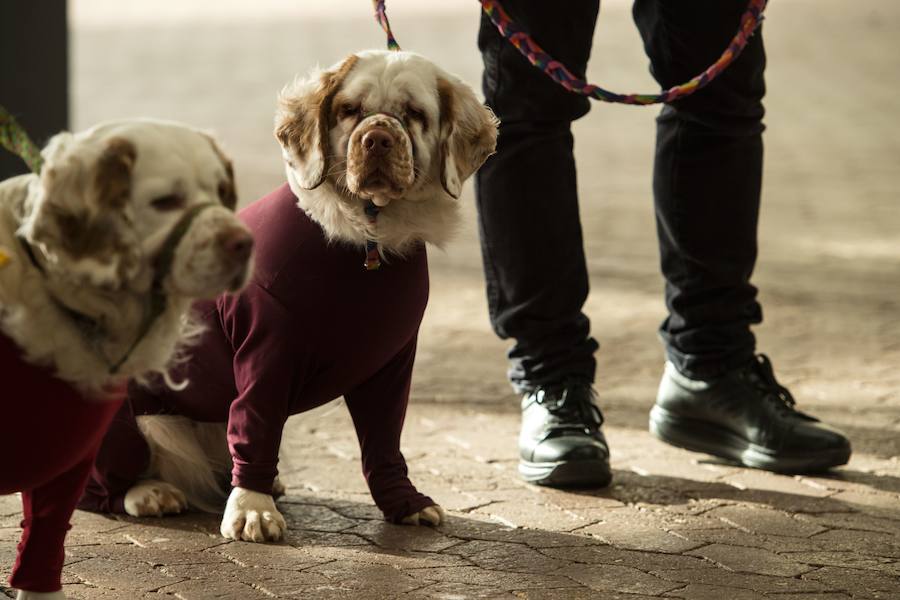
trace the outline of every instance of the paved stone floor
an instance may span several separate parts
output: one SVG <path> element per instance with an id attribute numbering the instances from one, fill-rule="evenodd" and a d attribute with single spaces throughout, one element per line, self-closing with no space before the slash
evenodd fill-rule
<path id="1" fill-rule="evenodd" d="M 449 510 L 449 523 L 435 530 L 387 525 L 373 509 L 362 480 L 351 422 L 340 402 L 291 419 L 284 441 L 282 471 L 289 493 L 279 504 L 291 527 L 286 543 L 267 545 L 223 541 L 216 516 L 197 514 L 148 521 L 77 513 L 70 536 L 64 588 L 72 599 L 143 598 L 513 598 L 577 600 L 581 598 L 792 599 L 900 598 L 900 164 L 900 6 L 894 0 L 774 2 L 766 26 L 769 60 L 767 163 L 757 280 L 767 316 L 758 338 L 803 408 L 847 430 L 856 449 L 850 464 L 826 476 L 786 477 L 736 467 L 662 445 L 645 431 L 663 359 L 654 330 L 663 314 L 649 191 L 654 109 L 599 106 L 576 126 L 583 220 L 593 291 L 586 307 L 600 342 L 598 392 L 613 453 L 614 484 L 607 490 L 564 492 L 524 485 L 515 478 L 516 399 L 504 381 L 504 343 L 493 336 L 487 321 L 471 191 L 463 198 L 467 225 L 446 253 L 432 252 L 433 293 L 422 334 L 404 446 L 416 484 Z M 306 4 L 259 0 L 259 11 L 237 10 L 238 2 L 134 3 L 121 20 L 110 0 L 79 0 L 74 10 L 74 115 L 77 128 L 117 116 L 150 115 L 180 119 L 216 130 L 236 160 L 243 200 L 249 201 L 281 183 L 278 154 L 270 133 L 274 93 L 288 80 L 316 63 L 331 64 L 353 49 L 383 44 L 365 1 Z M 390 14 L 402 45 L 434 57 L 473 83 L 479 81 L 475 3 L 398 2 Z M 653 90 L 625 1 L 608 0 L 599 25 L 590 77 L 619 89 Z M 18 498 L 0 498 L 0 572 L 9 569 L 18 533 Z"/>

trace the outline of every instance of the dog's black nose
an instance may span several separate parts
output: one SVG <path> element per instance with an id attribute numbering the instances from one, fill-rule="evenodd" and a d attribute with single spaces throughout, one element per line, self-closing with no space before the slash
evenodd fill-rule
<path id="1" fill-rule="evenodd" d="M 392 135 L 383 129 L 375 128 L 366 133 L 362 139 L 362 144 L 365 151 L 376 156 L 383 156 L 387 154 L 394 145 L 394 139 Z"/>

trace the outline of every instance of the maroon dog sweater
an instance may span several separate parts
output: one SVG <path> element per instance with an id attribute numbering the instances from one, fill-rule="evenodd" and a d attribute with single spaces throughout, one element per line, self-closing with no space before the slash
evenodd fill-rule
<path id="1" fill-rule="evenodd" d="M 231 485 L 270 494 L 277 467 L 282 430 L 288 416 L 309 410 L 343 395 L 360 441 L 363 471 L 375 503 L 393 523 L 435 503 L 412 486 L 399 445 L 408 399 L 418 330 L 429 295 L 425 247 L 419 247 L 404 258 L 391 258 L 375 271 L 364 269 L 365 252 L 361 247 L 327 240 L 321 228 L 300 209 L 287 184 L 240 211 L 239 216 L 252 232 L 256 242 L 255 274 L 247 289 L 238 295 L 223 295 L 214 302 L 197 304 L 208 331 L 184 368 L 189 386 L 180 392 L 156 386 L 149 388 L 130 387 L 128 400 L 114 422 L 101 449 L 96 469 L 80 506 L 92 510 L 122 512 L 124 494 L 147 466 L 149 452 L 135 425 L 134 416 L 153 414 L 181 414 L 199 422 L 228 422 L 227 437 L 233 461 Z"/>
<path id="2" fill-rule="evenodd" d="M 54 377 L 52 370 L 25 363 L 20 348 L 11 340 L 0 333 L 0 356 L 4 377 L 0 401 L 5 423 L 2 438 L 4 450 L 0 456 L 0 495 L 21 491 L 24 518 L 21 524 L 23 530 L 9 583 L 15 588 L 38 592 L 53 592 L 61 589 L 60 576 L 64 559 L 64 541 L 72 514 L 83 491 L 106 428 L 122 403 L 122 392 L 98 400 L 87 399 L 70 385 Z"/>

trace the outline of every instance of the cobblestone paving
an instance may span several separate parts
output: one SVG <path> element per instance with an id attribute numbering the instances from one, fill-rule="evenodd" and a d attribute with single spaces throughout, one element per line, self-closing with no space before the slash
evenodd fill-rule
<path id="1" fill-rule="evenodd" d="M 339 402 L 289 420 L 280 471 L 289 493 L 278 503 L 291 528 L 286 543 L 262 545 L 222 540 L 215 514 L 145 520 L 77 513 L 69 537 L 64 589 L 72 599 L 345 598 L 712 599 L 896 599 L 900 597 L 900 219 L 897 207 L 900 147 L 900 6 L 890 0 L 873 0 L 851 7 L 838 0 L 797 0 L 772 5 L 765 32 L 770 56 L 766 179 L 758 281 L 767 315 L 758 340 L 803 408 L 849 432 L 856 450 L 850 464 L 826 476 L 782 476 L 744 469 L 662 445 L 646 432 L 646 420 L 662 365 L 654 330 L 663 313 L 649 191 L 654 110 L 600 106 L 576 125 L 584 229 L 593 289 L 587 309 L 600 342 L 598 392 L 613 453 L 614 483 L 608 490 L 560 491 L 525 485 L 515 477 L 516 400 L 504 380 L 504 345 L 488 328 L 470 189 L 465 200 L 466 228 L 446 253 L 432 252 L 432 298 L 422 333 L 404 445 L 413 480 L 450 512 L 449 523 L 434 530 L 384 524 L 363 486 L 351 421 Z M 274 92 L 300 70 L 334 62 L 353 49 L 383 44 L 362 0 L 356 17 L 328 13 L 275 19 L 229 20 L 227 8 L 199 23 L 182 16 L 165 23 L 136 20 L 115 28 L 91 16 L 91 1 L 83 0 L 75 23 L 74 92 L 76 127 L 124 115 L 156 115 L 188 121 L 217 130 L 235 158 L 243 197 L 249 201 L 281 183 L 280 165 L 270 131 Z M 390 14 L 401 45 L 422 51 L 476 84 L 480 67 L 474 44 L 476 8 L 451 3 L 405 16 L 406 1 Z M 653 89 L 625 3 L 609 0 L 598 29 L 590 78 L 627 90 Z M 0 497 L 0 570 L 5 579 L 19 534 L 19 498 Z M 175 2 L 157 2 L 161 14 Z"/>

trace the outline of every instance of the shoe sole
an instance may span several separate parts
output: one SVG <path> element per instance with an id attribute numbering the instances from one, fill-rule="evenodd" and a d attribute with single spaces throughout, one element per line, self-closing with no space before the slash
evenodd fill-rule
<path id="1" fill-rule="evenodd" d="M 534 463 L 521 460 L 518 469 L 520 476 L 527 482 L 550 487 L 571 488 L 599 488 L 608 486 L 613 478 L 608 462 L 597 460 L 568 461 L 553 463 Z"/>
<path id="2" fill-rule="evenodd" d="M 660 440 L 673 446 L 692 451 L 705 453 L 732 461 L 744 466 L 782 473 L 820 472 L 847 463 L 850 457 L 851 451 L 849 447 L 800 455 L 779 455 L 764 447 L 752 443 L 731 431 L 708 422 L 678 416 L 658 406 L 654 406 L 650 414 L 649 428 L 651 433 Z"/>

